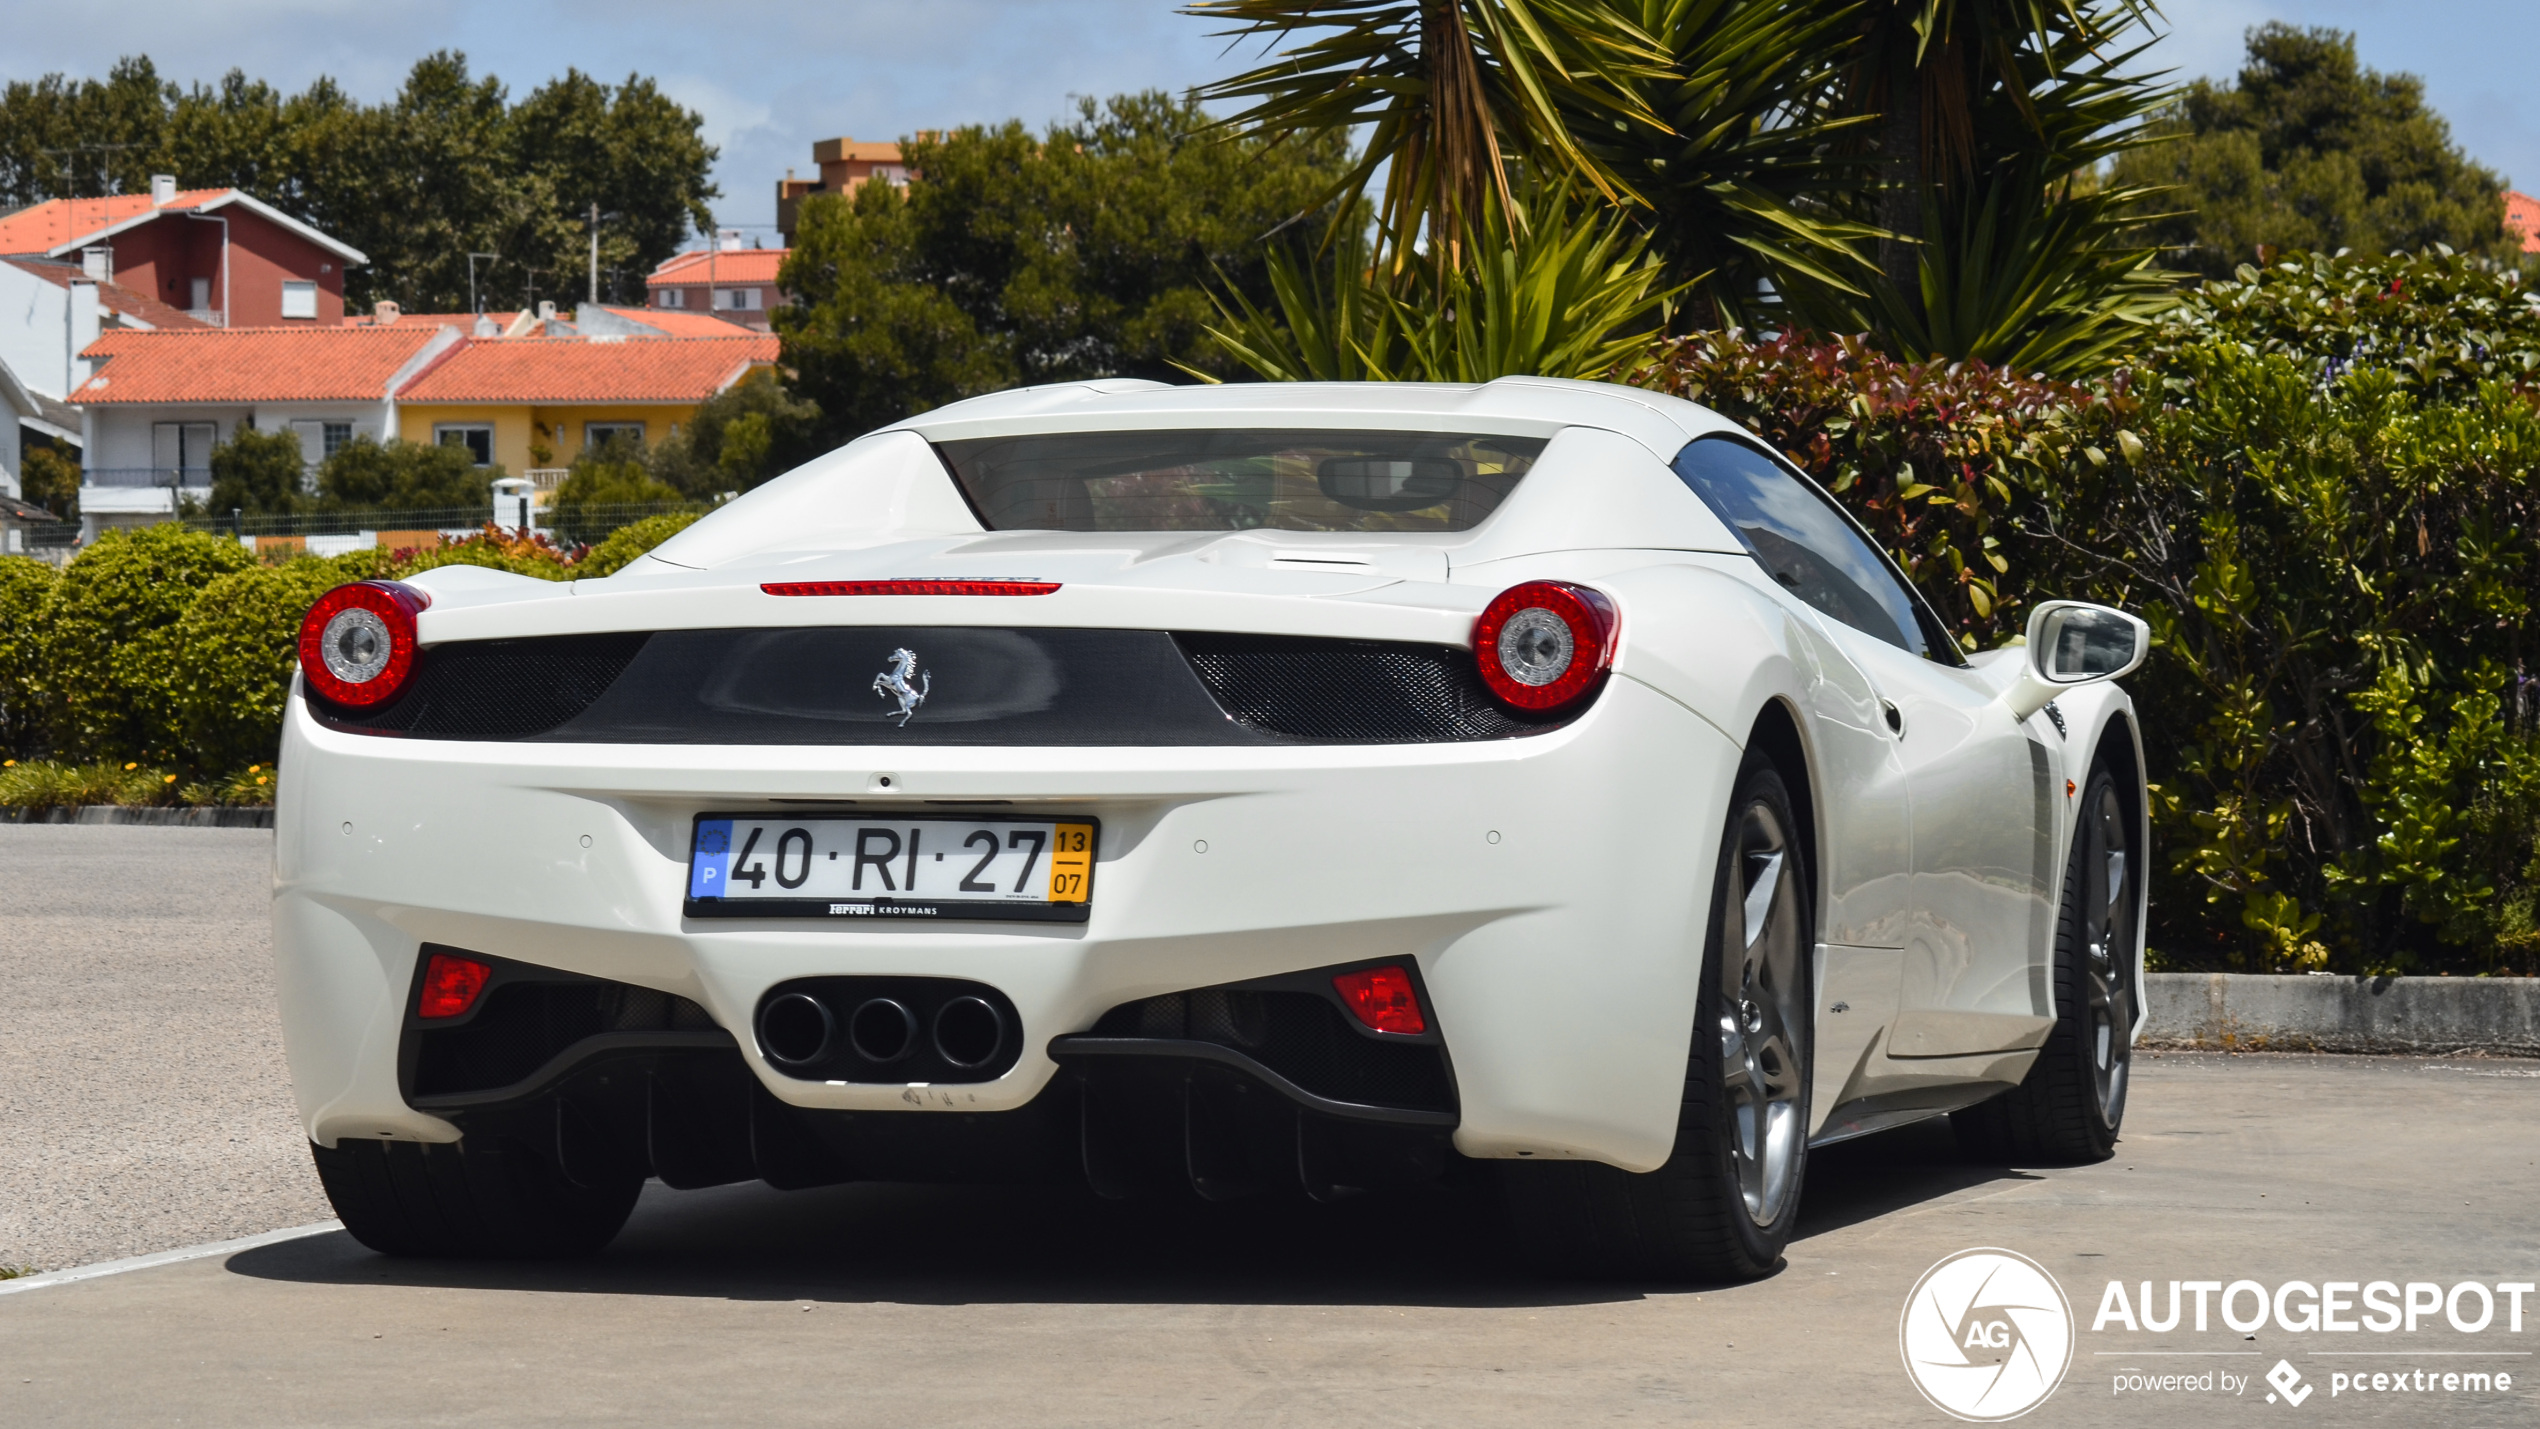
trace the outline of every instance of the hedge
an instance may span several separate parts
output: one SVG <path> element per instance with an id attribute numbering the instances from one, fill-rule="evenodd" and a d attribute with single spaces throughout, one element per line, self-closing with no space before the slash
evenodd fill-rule
<path id="1" fill-rule="evenodd" d="M 403 577 L 445 564 L 474 564 L 554 581 L 608 575 L 697 518 L 684 513 L 641 523 L 586 551 L 490 531 L 422 550 L 365 551 L 260 566 L 236 540 L 168 524 L 107 533 L 59 570 L 31 557 L 0 559 L 0 805 L 38 806 L 64 802 L 267 802 L 301 619 L 318 595 L 350 580 Z"/>

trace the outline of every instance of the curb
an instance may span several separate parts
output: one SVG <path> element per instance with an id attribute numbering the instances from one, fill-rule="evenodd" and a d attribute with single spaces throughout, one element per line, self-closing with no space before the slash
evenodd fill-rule
<path id="1" fill-rule="evenodd" d="M 344 1229 L 339 1219 L 260 1234 L 0 1281 L 0 1296 L 240 1252 L 282 1242 L 335 1232 Z"/>
<path id="2" fill-rule="evenodd" d="M 2472 1052 L 2540 1058 L 2540 979 L 2350 977 L 2310 975 L 2148 974 L 2145 979 L 2146 1020 L 2140 1039 L 2145 1046 L 2215 1050 L 2425 1054 Z"/>
<path id="3" fill-rule="evenodd" d="M 0 823 L 33 824 L 125 825 L 201 828 L 273 829 L 275 810 L 271 807 L 172 807 L 92 805 L 88 806 L 59 806 L 37 809 L 17 807 L 0 808 Z"/>

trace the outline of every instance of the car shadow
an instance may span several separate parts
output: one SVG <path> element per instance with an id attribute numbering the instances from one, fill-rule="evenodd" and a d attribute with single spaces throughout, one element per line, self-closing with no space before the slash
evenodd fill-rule
<path id="1" fill-rule="evenodd" d="M 1793 1243 L 1799 1243 L 1913 1206 L 1988 1184 L 2044 1180 L 2039 1174 L 1970 1158 L 1960 1148 L 1947 1117 L 1936 1118 L 1811 1151 L 1808 1163 L 1805 1194 Z"/>
<path id="2" fill-rule="evenodd" d="M 397 1260 L 372 1253 L 341 1232 L 259 1247 L 228 1258 L 230 1272 L 275 1281 L 816 1302 L 945 1305 L 986 1303 L 1358 1305 L 1517 1307 L 1610 1303 L 1696 1287 L 1550 1277 L 1514 1257 L 1487 1181 L 1478 1174 L 1459 1184 L 1320 1205 L 1286 1196 L 1211 1205 L 1188 1200 L 1112 1202 L 1049 1187 L 960 1187 L 859 1184 L 785 1193 L 755 1183 L 684 1192 L 649 1185 L 625 1231 L 600 1255 L 563 1262 Z M 1959 1159 L 1943 1125 L 1936 1140 L 1926 1128 L 1904 1128 L 1825 1150 L 1812 1160 L 1800 1239 L 2016 1174 Z"/>

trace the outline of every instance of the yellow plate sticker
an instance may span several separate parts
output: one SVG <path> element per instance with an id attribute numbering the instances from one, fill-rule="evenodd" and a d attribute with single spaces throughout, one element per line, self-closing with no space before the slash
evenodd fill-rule
<path id="1" fill-rule="evenodd" d="M 1083 903 L 1088 900 L 1091 864 L 1094 852 L 1094 829 L 1090 824 L 1060 822 L 1055 825 L 1049 870 L 1048 901 L 1055 903 Z"/>

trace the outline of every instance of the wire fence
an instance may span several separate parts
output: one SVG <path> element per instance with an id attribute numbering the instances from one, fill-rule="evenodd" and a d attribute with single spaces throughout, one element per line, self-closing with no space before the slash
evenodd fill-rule
<path id="1" fill-rule="evenodd" d="M 432 544 L 445 535 L 456 539 L 481 530 L 493 520 L 489 507 L 472 506 L 461 508 L 396 509 L 384 508 L 322 510 L 283 514 L 261 514 L 189 512 L 179 519 L 190 529 L 245 538 L 316 538 L 323 543 L 349 549 L 386 545 L 400 548 Z M 533 513 L 534 529 L 562 547 L 593 544 L 621 528 L 655 516 L 708 510 L 706 503 L 663 502 L 572 506 Z"/>

